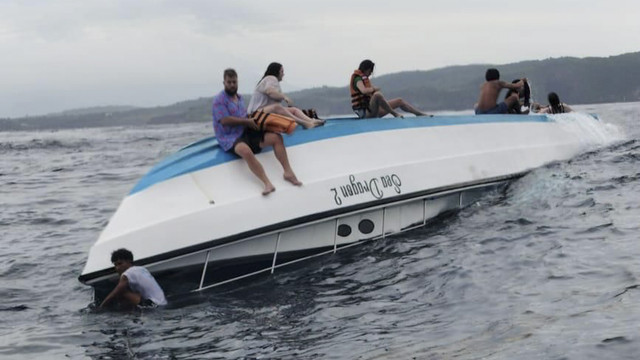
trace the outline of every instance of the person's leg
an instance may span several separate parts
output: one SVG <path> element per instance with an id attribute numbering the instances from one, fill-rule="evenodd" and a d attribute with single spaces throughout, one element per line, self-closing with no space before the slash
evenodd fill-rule
<path id="1" fill-rule="evenodd" d="M 295 121 L 306 129 L 315 127 L 319 125 L 312 120 L 305 116 L 305 118 L 295 116 L 291 111 L 279 104 L 272 104 L 262 108 L 263 111 L 269 113 L 274 113 L 286 116 L 291 118 L 295 120 Z"/>
<path id="2" fill-rule="evenodd" d="M 264 185 L 262 195 L 266 195 L 276 190 L 275 188 L 268 178 L 261 163 L 257 159 L 255 155 L 247 144 L 243 142 L 238 142 L 234 147 L 234 152 L 244 160 L 247 164 L 252 173 L 262 181 Z"/>
<path id="3" fill-rule="evenodd" d="M 140 302 L 143 298 L 139 294 L 129 290 L 128 290 L 118 296 L 117 301 L 121 309 L 131 309 L 136 307 Z"/>
<path id="4" fill-rule="evenodd" d="M 307 116 L 301 109 L 294 107 L 289 107 L 287 108 L 295 117 L 304 119 L 309 122 L 314 123 L 315 126 L 323 125 L 325 121 L 318 119 L 314 119 Z"/>
<path id="5" fill-rule="evenodd" d="M 515 106 L 519 106 L 519 98 L 517 93 L 515 93 L 510 96 L 506 98 L 504 102 L 506 103 L 508 109 L 514 108 Z"/>
<path id="6" fill-rule="evenodd" d="M 126 291 L 122 296 L 122 297 L 124 301 L 129 303 L 134 306 L 139 304 L 142 299 L 138 293 L 134 293 L 133 291 Z"/>
<path id="7" fill-rule="evenodd" d="M 355 109 L 353 110 L 356 115 L 358 119 L 363 119 L 367 117 L 367 109 L 361 108 L 363 109 Z"/>
<path id="8" fill-rule="evenodd" d="M 396 99 L 389 100 L 388 103 L 393 109 L 399 108 L 406 112 L 412 113 L 413 114 L 417 116 L 426 116 L 427 114 L 419 110 L 412 106 L 412 105 L 401 98 L 394 98 Z"/>
<path id="9" fill-rule="evenodd" d="M 391 114 L 395 117 L 403 117 L 393 109 L 389 104 L 384 97 L 380 92 L 376 92 L 371 96 L 369 106 L 369 113 L 368 117 L 383 117 L 387 114 Z"/>
<path id="10" fill-rule="evenodd" d="M 297 186 L 303 185 L 297 178 L 291 167 L 289 162 L 287 153 L 281 135 L 269 132 L 267 132 L 264 137 L 264 141 L 259 145 L 263 148 L 267 146 L 271 146 L 274 148 L 274 152 L 277 159 L 281 164 L 283 168 L 284 172 L 283 176 L 285 180 L 286 180 Z"/>

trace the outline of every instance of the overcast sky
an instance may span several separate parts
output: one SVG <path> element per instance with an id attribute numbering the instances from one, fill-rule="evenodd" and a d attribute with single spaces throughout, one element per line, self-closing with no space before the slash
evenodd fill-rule
<path id="1" fill-rule="evenodd" d="M 231 1 L 197 0 L 154 1 L 150 0 L 0 0 L 0 118 L 42 114 L 76 108 L 109 105 L 153 106 L 213 95 L 222 89 L 222 70 L 232 66 L 239 72 L 240 92 L 249 94 L 271 61 L 283 63 L 286 74 L 283 83 L 284 91 L 323 86 L 344 86 L 361 60 L 370 57 L 376 64 L 376 75 L 409 70 L 427 70 L 446 66 L 485 63 L 499 64 L 561 56 L 609 56 L 640 50 L 640 0 L 583 1 L 569 0 L 505 1 L 483 0 L 415 1 L 279 0 Z"/>

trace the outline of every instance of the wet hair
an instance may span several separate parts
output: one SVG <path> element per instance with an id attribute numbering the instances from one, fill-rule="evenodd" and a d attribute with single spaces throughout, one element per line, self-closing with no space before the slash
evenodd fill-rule
<path id="1" fill-rule="evenodd" d="M 125 260 L 123 261 L 133 262 L 133 253 L 128 250 L 124 248 L 122 248 L 112 252 L 111 257 L 111 262 L 114 263 L 119 260 Z"/>
<path id="2" fill-rule="evenodd" d="M 554 92 L 550 92 L 548 95 L 548 101 L 550 105 L 553 114 L 563 112 L 560 101 L 559 96 Z"/>
<path id="3" fill-rule="evenodd" d="M 494 68 L 489 68 L 491 69 L 487 69 L 485 76 L 486 81 L 488 81 L 499 80 L 500 76 L 500 74 L 498 70 Z"/>
<path id="4" fill-rule="evenodd" d="M 371 60 L 367 59 L 361 62 L 358 69 L 363 72 L 367 70 L 369 70 L 373 71 L 375 65 Z"/>
<path id="5" fill-rule="evenodd" d="M 223 78 L 237 78 L 237 74 L 235 70 L 231 68 L 228 68 L 224 70 Z"/>
<path id="6" fill-rule="evenodd" d="M 273 76 L 278 77 L 281 69 L 282 69 L 282 64 L 275 62 L 271 62 L 268 66 L 262 78 L 263 79 L 267 76 Z"/>

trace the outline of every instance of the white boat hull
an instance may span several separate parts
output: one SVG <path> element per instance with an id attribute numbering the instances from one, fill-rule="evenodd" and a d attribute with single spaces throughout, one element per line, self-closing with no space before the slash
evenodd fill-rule
<path id="1" fill-rule="evenodd" d="M 259 154 L 258 158 L 277 189 L 273 194 L 262 196 L 260 183 L 241 160 L 220 161 L 210 167 L 197 162 L 224 156 L 219 149 L 209 149 L 166 165 L 166 169 L 196 162 L 198 169 L 147 184 L 125 198 L 91 250 L 80 281 L 94 286 L 115 277 L 109 261 L 111 251 L 123 247 L 133 251 L 137 262 L 156 274 L 168 273 L 182 269 L 200 269 L 197 290 L 258 272 L 270 272 L 291 261 L 328 252 L 365 240 L 383 237 L 422 225 L 442 212 L 462 207 L 474 200 L 483 189 L 495 187 L 549 162 L 568 159 L 596 144 L 598 139 L 590 139 L 545 116 L 503 116 L 494 117 L 449 117 L 396 120 L 386 119 L 329 123 L 325 128 L 303 131 L 285 139 L 290 161 L 303 185 L 297 188 L 282 179 L 282 169 L 271 151 Z M 224 268 L 236 268 L 240 270 L 227 273 Z"/>

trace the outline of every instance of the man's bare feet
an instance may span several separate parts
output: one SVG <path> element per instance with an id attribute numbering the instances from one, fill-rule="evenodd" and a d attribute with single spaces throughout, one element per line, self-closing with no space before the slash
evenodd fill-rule
<path id="1" fill-rule="evenodd" d="M 399 118 L 404 118 L 404 116 L 397 112 L 392 112 L 394 113 L 391 113 L 394 117 Z"/>
<path id="2" fill-rule="evenodd" d="M 293 184 L 293 185 L 300 186 L 302 185 L 302 182 L 299 181 L 295 175 L 296 174 L 284 174 L 283 177 L 285 180 Z"/>
<path id="3" fill-rule="evenodd" d="M 265 196 L 275 191 L 276 190 L 274 186 L 272 184 L 268 184 L 267 186 L 266 184 L 263 190 L 262 195 Z"/>

